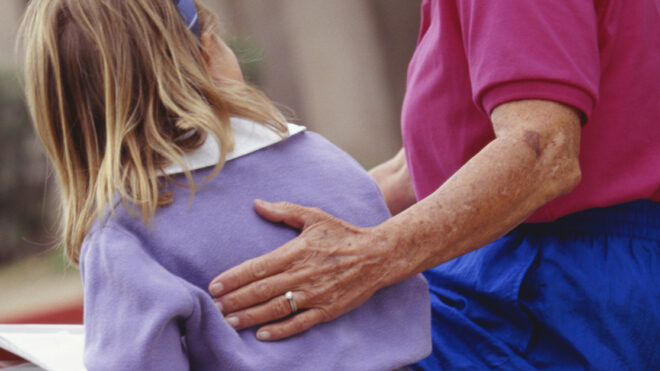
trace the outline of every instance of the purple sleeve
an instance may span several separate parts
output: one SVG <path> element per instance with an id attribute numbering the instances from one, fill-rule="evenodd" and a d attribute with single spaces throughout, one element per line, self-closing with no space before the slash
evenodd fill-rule
<path id="1" fill-rule="evenodd" d="M 474 102 L 489 115 L 497 105 L 510 101 L 524 99 L 545 99 L 561 102 L 575 107 L 589 117 L 597 100 L 600 75 L 597 16 L 593 1 L 587 0 L 538 1 L 520 0 L 459 0 L 457 4 L 464 46 L 468 60 Z"/>
<path id="2" fill-rule="evenodd" d="M 85 295 L 84 303 L 85 339 L 84 361 L 88 370 L 189 370 L 189 363 L 181 341 L 183 324 L 195 308 L 189 293 L 176 276 L 172 275 L 148 255 L 141 247 L 139 240 L 127 232 L 106 228 L 89 236 L 84 245 L 80 265 Z"/>

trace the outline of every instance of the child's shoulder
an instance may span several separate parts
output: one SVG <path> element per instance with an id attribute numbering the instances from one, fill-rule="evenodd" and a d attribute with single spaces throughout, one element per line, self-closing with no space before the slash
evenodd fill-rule
<path id="1" fill-rule="evenodd" d="M 90 258 L 115 259 L 133 255 L 143 252 L 142 243 L 137 235 L 126 225 L 122 223 L 124 210 L 119 210 L 117 213 L 109 214 L 96 220 L 85 237 L 82 244 L 80 258 L 81 265 Z M 89 254 L 92 252 L 93 257 Z"/>
<path id="2" fill-rule="evenodd" d="M 284 175 L 295 168 L 302 171 L 321 172 L 327 173 L 332 172 L 350 174 L 352 178 L 366 178 L 367 174 L 363 167 L 350 155 L 321 135 L 312 131 L 307 130 L 290 137 L 283 141 L 254 154 L 251 158 L 265 166 L 285 169 Z"/>

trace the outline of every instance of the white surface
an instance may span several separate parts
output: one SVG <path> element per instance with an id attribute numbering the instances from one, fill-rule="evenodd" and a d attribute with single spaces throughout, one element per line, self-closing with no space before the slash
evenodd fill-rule
<path id="1" fill-rule="evenodd" d="M 44 369 L 33 364 L 28 362 L 19 361 L 13 362 L 7 361 L 9 362 L 0 361 L 0 370 L 5 371 L 43 371 Z"/>
<path id="2" fill-rule="evenodd" d="M 281 137 L 273 131 L 265 126 L 246 119 L 232 117 L 231 124 L 234 136 L 234 149 L 226 155 L 226 161 L 238 158 L 277 143 L 285 139 Z M 195 150 L 185 154 L 183 159 L 190 171 L 216 165 L 220 158 L 220 148 L 218 143 L 212 136 L 208 136 L 204 144 Z M 164 173 L 170 175 L 180 173 L 184 171 L 182 167 L 178 164 L 171 164 L 164 169 Z M 293 124 L 288 124 L 289 137 L 306 130 L 306 127 Z"/>
<path id="3" fill-rule="evenodd" d="M 0 325 L 0 347 L 25 359 L 46 370 L 53 371 L 70 371 L 85 370 L 83 363 L 84 329 L 82 325 Z"/>

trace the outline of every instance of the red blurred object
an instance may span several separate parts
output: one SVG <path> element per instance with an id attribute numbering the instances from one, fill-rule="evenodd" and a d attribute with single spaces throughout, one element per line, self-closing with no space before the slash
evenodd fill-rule
<path id="1" fill-rule="evenodd" d="M 16 361 L 23 360 L 23 359 L 19 357 L 0 348 L 0 361 Z M 1 370 L 1 366 L 0 368 Z"/>
<path id="2" fill-rule="evenodd" d="M 0 319 L 0 323 L 5 324 L 83 324 L 83 306 L 82 301 L 77 301 L 68 305 L 43 311 L 34 312 L 28 313 L 13 317 L 4 319 Z"/>
<path id="3" fill-rule="evenodd" d="M 22 315 L 4 319 L 0 319 L 0 324 L 83 324 L 83 304 L 81 300 L 58 308 L 50 309 L 46 311 L 42 311 L 27 313 Z M 21 360 L 21 358 L 0 348 L 0 361 Z"/>

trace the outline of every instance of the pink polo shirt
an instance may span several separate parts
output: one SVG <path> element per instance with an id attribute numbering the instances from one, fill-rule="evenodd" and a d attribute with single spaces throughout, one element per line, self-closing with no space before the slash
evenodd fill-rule
<path id="1" fill-rule="evenodd" d="M 557 101 L 577 107 L 588 119 L 582 131 L 580 162 L 583 175 L 581 184 L 570 194 L 556 199 L 538 210 L 528 221 L 533 222 L 549 221 L 580 210 L 617 204 L 638 199 L 660 200 L 660 0 L 571 0 L 549 1 L 509 0 L 423 0 L 422 21 L 418 46 L 409 67 L 407 91 L 402 114 L 403 138 L 412 180 L 419 200 L 434 191 L 495 136 L 488 116 L 497 105 L 509 101 L 534 98 Z"/>

